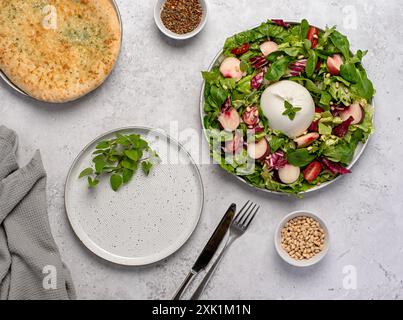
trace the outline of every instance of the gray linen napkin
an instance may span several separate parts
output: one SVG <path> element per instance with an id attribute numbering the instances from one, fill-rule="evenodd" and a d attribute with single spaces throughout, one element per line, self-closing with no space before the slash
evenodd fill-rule
<path id="1" fill-rule="evenodd" d="M 15 154 L 17 139 L 15 133 L 4 126 L 0 126 L 0 299 L 18 300 L 23 299 L 63 300 L 75 298 L 75 293 L 69 272 L 63 264 L 57 247 L 52 236 L 47 213 L 46 190 L 46 174 L 43 167 L 39 150 L 27 166 L 19 169 Z"/>

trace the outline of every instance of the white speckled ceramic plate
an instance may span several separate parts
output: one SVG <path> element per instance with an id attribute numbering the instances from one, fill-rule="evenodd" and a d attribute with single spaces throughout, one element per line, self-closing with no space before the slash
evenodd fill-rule
<path id="1" fill-rule="evenodd" d="M 153 263 L 165 258 L 179 249 L 190 237 L 197 225 L 203 208 L 204 194 L 202 180 L 198 169 L 191 157 L 180 144 L 169 137 L 162 131 L 141 127 L 130 127 L 109 132 L 99 137 L 87 145 L 74 162 L 67 178 L 65 190 L 65 204 L 68 217 L 74 231 L 85 246 L 95 254 L 105 259 L 118 264 L 135 266 Z M 162 162 L 155 166 L 147 177 L 139 170 L 132 181 L 117 192 L 112 191 L 107 178 L 101 180 L 97 188 L 89 189 L 85 179 L 78 180 L 79 173 L 91 163 L 92 153 L 97 143 L 102 140 L 113 138 L 117 132 L 124 134 L 133 133 L 142 135 L 149 143 L 152 149 L 158 152 Z"/>

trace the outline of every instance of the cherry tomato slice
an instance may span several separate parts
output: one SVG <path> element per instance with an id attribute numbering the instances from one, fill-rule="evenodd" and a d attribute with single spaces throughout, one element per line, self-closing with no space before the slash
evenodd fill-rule
<path id="1" fill-rule="evenodd" d="M 311 26 L 309 29 L 307 36 L 307 38 L 311 43 L 311 48 L 314 49 L 315 49 L 318 44 L 319 36 L 319 32 L 317 28 Z"/>
<path id="2" fill-rule="evenodd" d="M 304 170 L 304 179 L 310 183 L 314 181 L 319 175 L 322 171 L 322 165 L 320 162 L 317 161 L 313 162 Z"/>
<path id="3" fill-rule="evenodd" d="M 242 46 L 232 49 L 231 53 L 235 55 L 241 55 L 249 51 L 250 48 L 250 44 L 248 43 L 243 44 Z"/>

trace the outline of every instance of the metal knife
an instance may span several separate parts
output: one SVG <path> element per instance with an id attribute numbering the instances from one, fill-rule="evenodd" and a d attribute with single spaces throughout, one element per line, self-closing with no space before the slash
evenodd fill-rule
<path id="1" fill-rule="evenodd" d="M 226 234 L 230 226 L 235 214 L 236 210 L 236 205 L 232 204 L 224 216 L 219 224 L 208 242 L 196 261 L 190 272 L 187 276 L 178 290 L 172 299 L 173 300 L 180 300 L 180 298 L 195 276 L 208 265 L 211 260 L 216 252 L 219 246 Z"/>

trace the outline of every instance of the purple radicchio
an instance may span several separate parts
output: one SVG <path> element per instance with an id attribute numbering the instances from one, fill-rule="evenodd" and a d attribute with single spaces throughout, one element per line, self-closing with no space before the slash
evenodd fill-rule
<path id="1" fill-rule="evenodd" d="M 338 163 L 333 162 L 325 158 L 322 158 L 321 161 L 325 168 L 335 175 L 338 174 L 344 175 L 346 174 L 350 174 L 351 172 L 350 170 L 342 166 Z"/>
<path id="2" fill-rule="evenodd" d="M 282 168 L 288 164 L 285 153 L 282 151 L 277 151 L 277 152 L 269 154 L 270 155 L 266 158 L 265 163 L 267 167 L 270 171 L 274 170 L 278 170 Z"/>
<path id="3" fill-rule="evenodd" d="M 333 129 L 333 135 L 343 138 L 347 133 L 351 124 L 354 122 L 354 118 L 353 117 L 349 117 L 348 119 L 344 121 L 344 122 Z"/>
<path id="4" fill-rule="evenodd" d="M 307 59 L 303 59 L 292 63 L 289 65 L 289 76 L 293 76 L 292 77 L 296 76 L 300 76 L 305 70 L 307 62 Z"/>
<path id="5" fill-rule="evenodd" d="M 275 24 L 281 26 L 285 28 L 290 28 L 291 26 L 290 24 L 285 22 L 284 20 L 280 19 L 274 19 L 270 20 Z"/>

